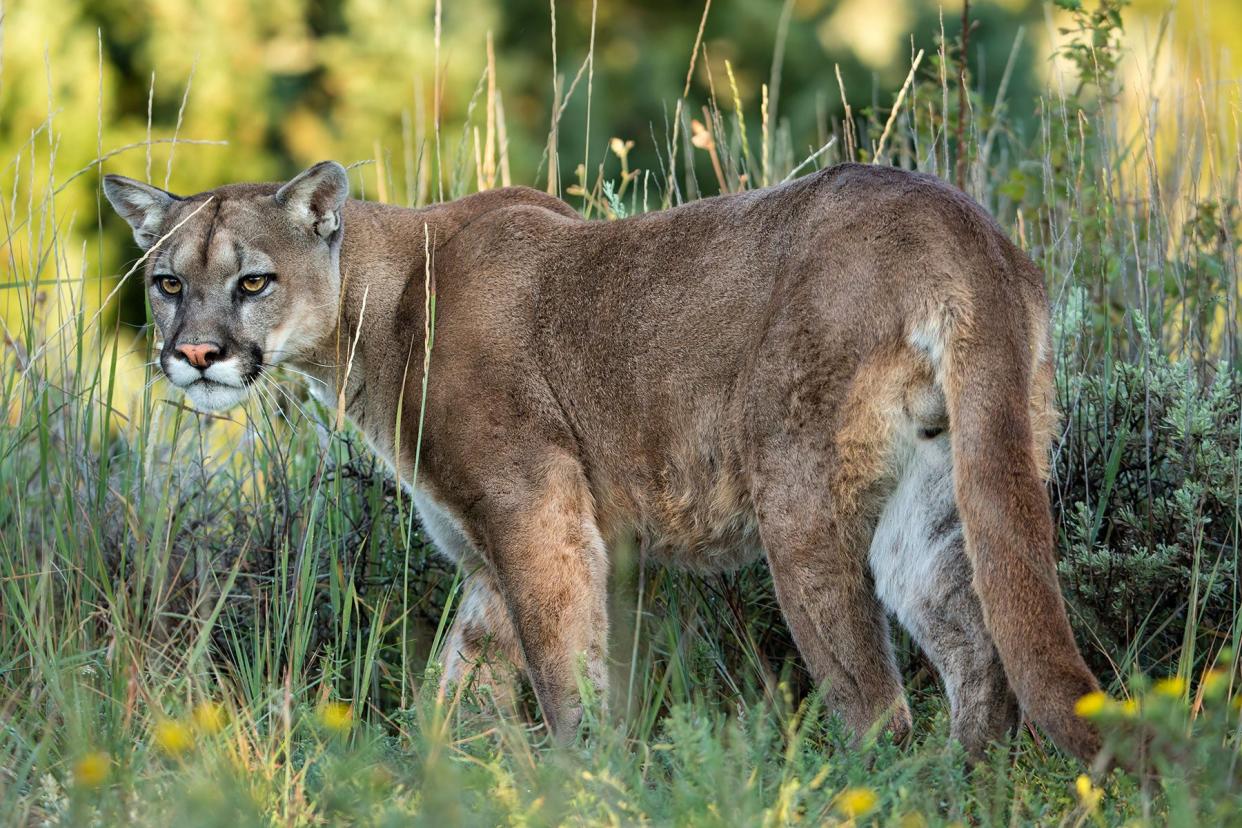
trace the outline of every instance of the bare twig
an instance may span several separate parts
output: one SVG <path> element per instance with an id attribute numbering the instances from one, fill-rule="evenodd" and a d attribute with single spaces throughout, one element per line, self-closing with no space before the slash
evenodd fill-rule
<path id="1" fill-rule="evenodd" d="M 885 144 L 900 110 L 907 92 L 913 82 L 914 77 L 924 55 L 924 51 L 920 50 L 914 60 L 909 73 L 903 84 L 875 149 L 873 163 L 880 163 L 884 153 Z"/>

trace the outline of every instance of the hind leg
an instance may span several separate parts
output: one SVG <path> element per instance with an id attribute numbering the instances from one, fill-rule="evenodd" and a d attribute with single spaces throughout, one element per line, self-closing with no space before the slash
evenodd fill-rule
<path id="1" fill-rule="evenodd" d="M 981 758 L 988 744 L 1002 739 L 1016 728 L 1019 718 L 1019 708 L 990 635 L 986 629 L 979 600 L 972 585 L 972 572 L 961 539 L 947 553 L 935 579 L 908 616 L 910 630 L 936 666 L 946 687 L 951 713 L 951 737 L 960 742 L 971 757 Z"/>
<path id="2" fill-rule="evenodd" d="M 886 614 L 876 594 L 867 554 L 882 493 L 889 485 L 893 411 L 901 408 L 901 395 L 917 365 L 899 353 L 884 351 L 853 367 L 846 394 L 825 393 L 824 388 L 837 388 L 849 366 L 850 354 L 823 353 L 812 348 L 792 363 L 788 352 L 775 352 L 758 369 L 748 431 L 751 449 L 751 493 L 778 600 L 799 650 L 814 679 L 825 687 L 826 700 L 857 737 L 879 722 L 899 740 L 907 737 L 912 721 L 892 650 Z"/>
<path id="3" fill-rule="evenodd" d="M 865 554 L 868 526 L 860 516 L 835 514 L 824 503 L 825 484 L 768 474 L 756 494 L 761 538 L 772 573 L 777 599 L 801 654 L 816 682 L 824 686 L 828 704 L 857 739 L 880 722 L 900 741 L 909 733 L 911 719 L 892 651 L 885 613 L 876 597 Z"/>
<path id="4" fill-rule="evenodd" d="M 873 542 L 870 556 L 878 594 L 929 656 L 944 682 L 951 710 L 951 737 L 961 742 L 970 756 L 980 759 L 987 745 L 1017 726 L 1019 711 L 994 644 L 985 624 L 981 604 L 972 584 L 973 572 L 966 551 L 953 494 L 952 475 L 947 436 L 920 440 L 910 449 L 903 473 L 881 516 Z"/>

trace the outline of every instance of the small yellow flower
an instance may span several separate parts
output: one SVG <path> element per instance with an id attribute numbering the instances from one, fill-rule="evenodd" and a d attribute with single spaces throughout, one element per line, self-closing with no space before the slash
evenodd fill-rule
<path id="1" fill-rule="evenodd" d="M 1124 701 L 1121 706 L 1121 711 L 1124 716 L 1128 718 L 1134 718 L 1139 714 L 1140 708 L 1139 702 L 1137 698 L 1129 698 Z"/>
<path id="2" fill-rule="evenodd" d="M 1097 690 L 1080 697 L 1075 705 L 1075 714 L 1081 718 L 1091 718 L 1101 715 L 1112 704 L 1112 700 L 1102 691 Z"/>
<path id="3" fill-rule="evenodd" d="M 1086 811 L 1094 811 L 1099 805 L 1104 793 L 1103 790 L 1094 786 L 1088 776 L 1084 775 L 1079 775 L 1076 781 L 1076 788 L 1079 799 L 1082 806 Z"/>
<path id="4" fill-rule="evenodd" d="M 328 702 L 319 709 L 319 720 L 326 728 L 336 731 L 344 731 L 350 729 L 352 722 L 352 710 L 350 706 L 342 702 Z"/>
<path id="5" fill-rule="evenodd" d="M 1179 676 L 1170 676 L 1156 682 L 1153 687 L 1153 692 L 1157 695 L 1168 698 L 1179 699 L 1185 695 L 1186 689 L 1186 681 Z"/>
<path id="6" fill-rule="evenodd" d="M 170 756 L 178 756 L 189 750 L 193 744 L 193 737 L 189 728 L 184 724 L 178 721 L 170 719 L 163 719 L 156 724 L 153 730 L 153 739 L 155 744 L 165 753 Z"/>
<path id="7" fill-rule="evenodd" d="M 923 815 L 915 811 L 911 811 L 904 814 L 898 819 L 897 824 L 900 828 L 926 828 L 927 822 Z"/>
<path id="8" fill-rule="evenodd" d="M 226 713 L 222 706 L 212 701 L 206 701 L 197 705 L 193 711 L 193 719 L 199 731 L 208 735 L 218 733 L 226 723 Z"/>
<path id="9" fill-rule="evenodd" d="M 1224 694 L 1228 687 L 1229 683 L 1229 678 L 1227 673 L 1220 669 L 1212 669 L 1207 672 L 1204 677 L 1202 683 L 1204 695 L 1210 698 L 1216 698 Z"/>
<path id="10" fill-rule="evenodd" d="M 73 768 L 74 778 L 78 785 L 87 788 L 96 788 L 106 781 L 110 773 L 111 763 L 108 754 L 101 751 L 92 751 L 79 758 Z"/>
<path id="11" fill-rule="evenodd" d="M 862 816 L 870 812 L 876 807 L 878 800 L 876 793 L 868 788 L 857 787 L 844 790 L 837 798 L 836 807 L 839 812 L 849 818 L 854 818 Z"/>

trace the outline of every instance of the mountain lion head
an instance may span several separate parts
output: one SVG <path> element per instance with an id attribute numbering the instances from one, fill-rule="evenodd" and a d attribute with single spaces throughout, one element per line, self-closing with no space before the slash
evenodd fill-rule
<path id="1" fill-rule="evenodd" d="M 341 212 L 350 189 L 345 168 L 334 162 L 321 162 L 284 184 L 237 184 L 182 198 L 150 185 L 116 175 L 105 176 L 103 184 L 107 200 L 130 225 L 139 246 L 149 253 L 144 272 L 153 315 L 164 340 L 159 359 L 163 373 L 202 410 L 223 410 L 241 402 L 266 368 L 304 355 L 334 329 L 340 295 L 339 251 L 343 230 Z"/>

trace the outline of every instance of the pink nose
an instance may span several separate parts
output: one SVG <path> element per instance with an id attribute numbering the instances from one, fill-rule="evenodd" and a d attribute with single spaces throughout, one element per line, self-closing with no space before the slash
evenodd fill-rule
<path id="1" fill-rule="evenodd" d="M 202 343 L 198 344 L 180 344 L 175 347 L 176 351 L 181 354 L 194 366 L 200 368 L 206 368 L 219 356 L 220 350 L 217 345 L 210 343 Z"/>

